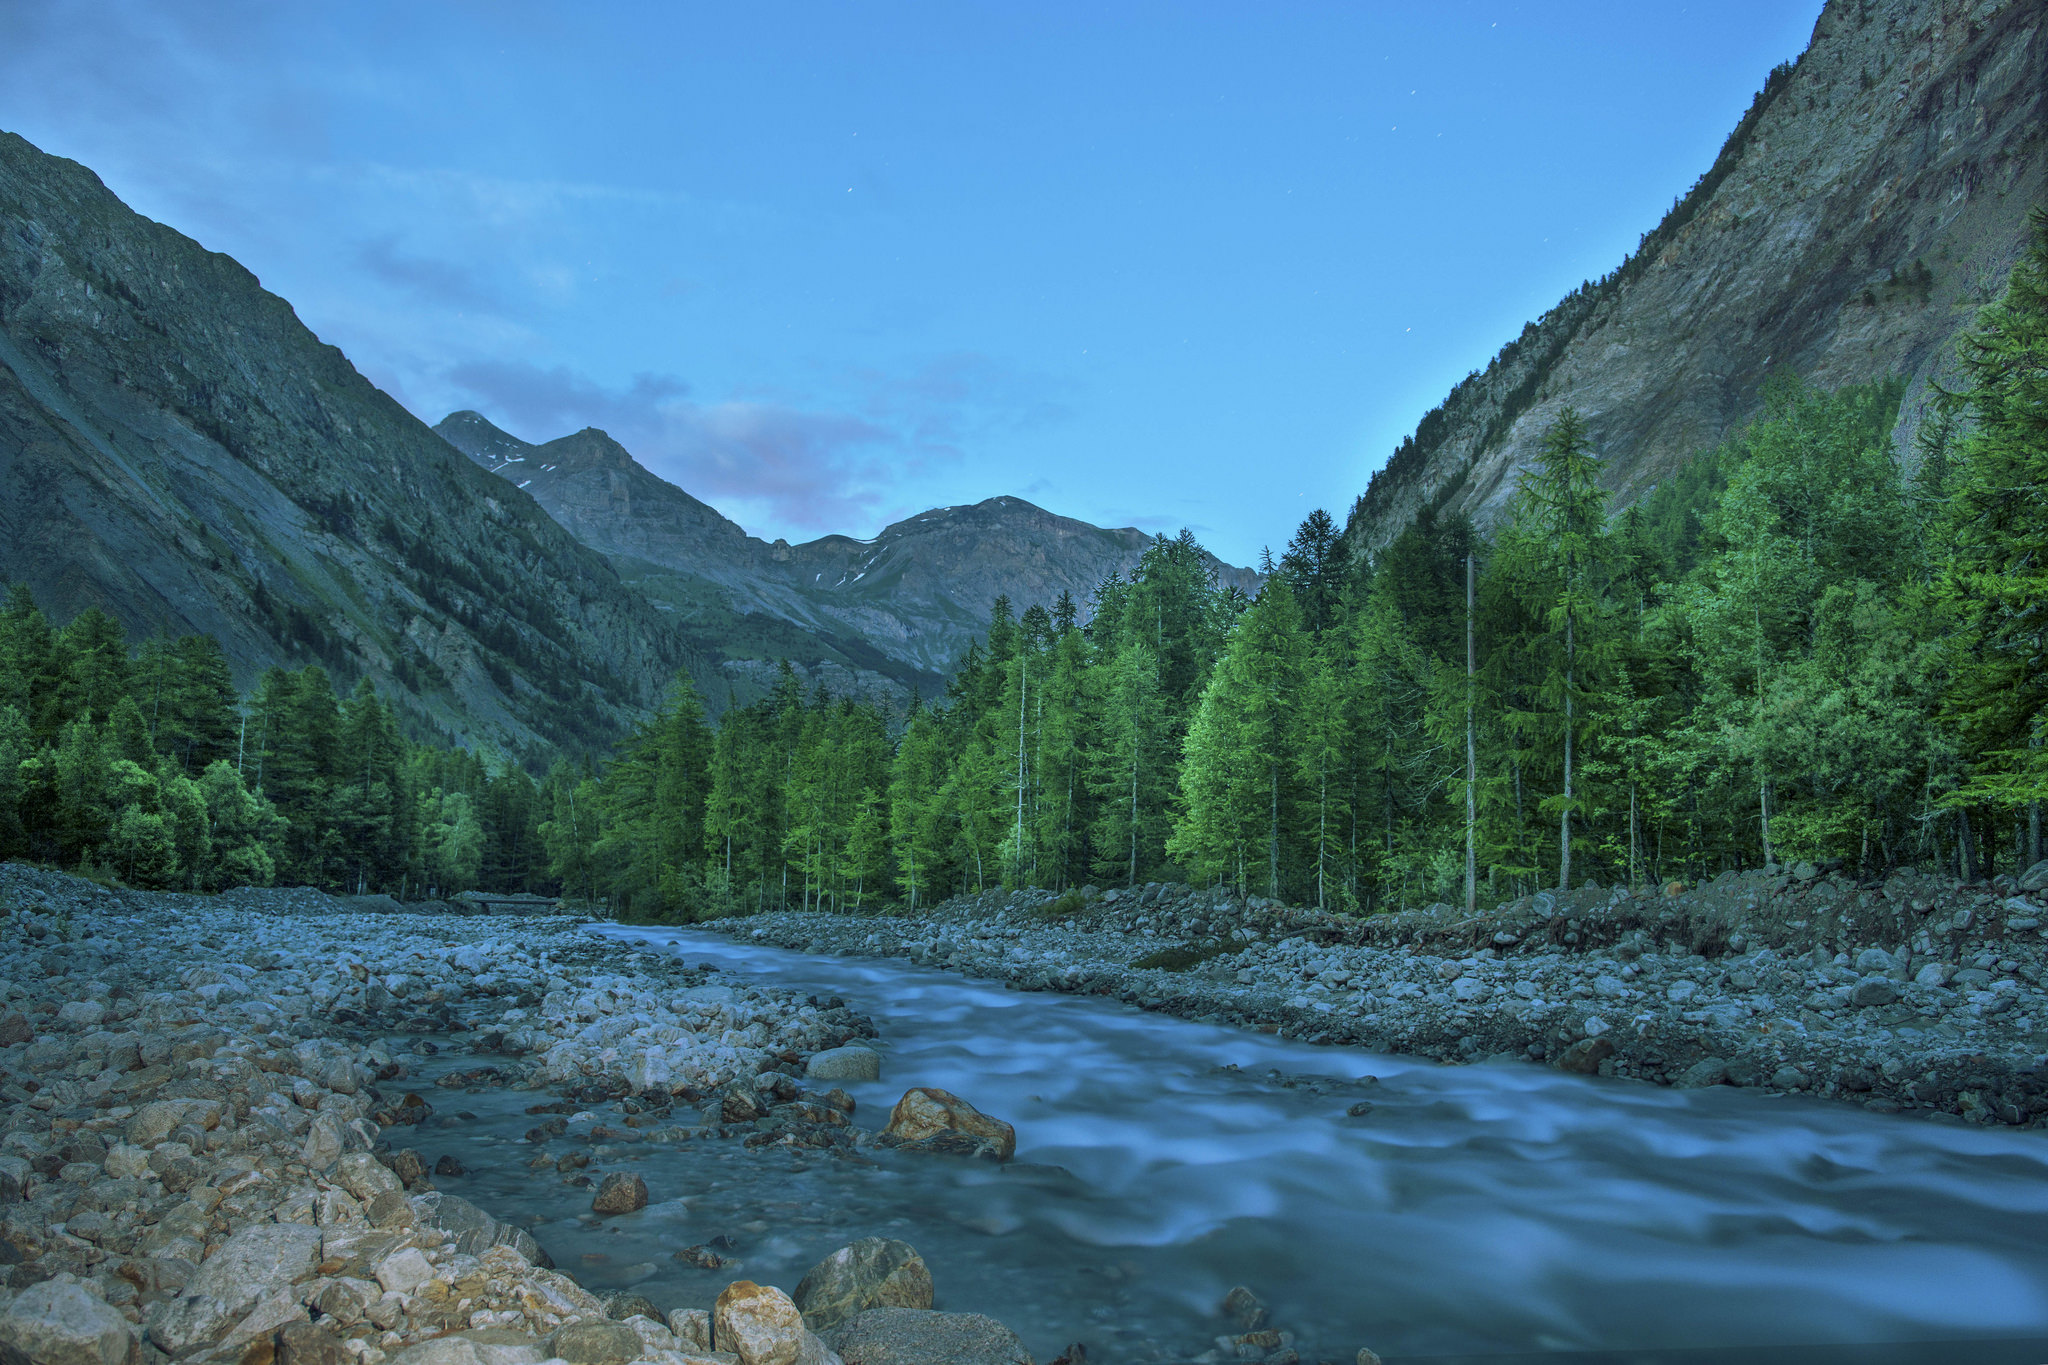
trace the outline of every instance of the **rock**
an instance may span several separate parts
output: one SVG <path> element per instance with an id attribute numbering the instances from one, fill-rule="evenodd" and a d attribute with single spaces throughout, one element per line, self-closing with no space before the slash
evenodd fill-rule
<path id="1" fill-rule="evenodd" d="M 403 1196 L 403 1186 L 401 1180 L 369 1152 L 354 1152 L 340 1157 L 335 1165 L 334 1179 L 353 1196 L 367 1205 L 378 1196 L 387 1193 Z"/>
<path id="2" fill-rule="evenodd" d="M 1892 954 L 1880 948 L 1872 947 L 1861 950 L 1856 956 L 1853 963 L 1857 971 L 1866 975 L 1875 973 L 1884 974 L 1896 970 L 1900 965 Z"/>
<path id="3" fill-rule="evenodd" d="M 437 1160 L 433 1168 L 434 1175 L 442 1177 L 459 1177 L 467 1173 L 465 1166 L 456 1156 L 444 1153 Z"/>
<path id="4" fill-rule="evenodd" d="M 677 1309 L 668 1314 L 667 1323 L 670 1330 L 687 1349 L 711 1350 L 711 1316 L 706 1309 Z"/>
<path id="5" fill-rule="evenodd" d="M 236 1313 L 217 1297 L 188 1295 L 163 1301 L 152 1307 L 146 1319 L 146 1331 L 149 1340 L 169 1355 L 180 1356 L 193 1349 L 217 1342 L 237 1319 Z"/>
<path id="6" fill-rule="evenodd" d="M 805 1330 L 803 1317 L 793 1301 L 779 1289 L 739 1279 L 720 1293 L 713 1310 L 715 1348 L 737 1354 L 742 1365 L 794 1365 L 803 1351 Z"/>
<path id="7" fill-rule="evenodd" d="M 0 1314 L 0 1356 L 10 1365 L 129 1365 L 138 1358 L 140 1344 L 133 1328 L 120 1312 L 73 1282 L 46 1280 L 23 1289 Z"/>
<path id="8" fill-rule="evenodd" d="M 643 1344 L 638 1333 L 624 1323 L 605 1320 L 572 1322 L 559 1328 L 549 1340 L 549 1353 L 573 1365 L 606 1365 L 635 1360 L 643 1353 Z"/>
<path id="9" fill-rule="evenodd" d="M 2043 860 L 2031 866 L 2018 878 L 2017 885 L 2019 890 L 2031 892 L 2048 890 L 2048 860 Z"/>
<path id="10" fill-rule="evenodd" d="M 386 1291 L 409 1295 L 417 1292 L 420 1286 L 433 1278 L 434 1267 L 421 1251 L 413 1247 L 405 1247 L 385 1257 L 374 1269 L 374 1278 Z"/>
<path id="11" fill-rule="evenodd" d="M 1805 1073 L 1796 1067 L 1787 1065 L 1778 1068 L 1772 1075 L 1770 1083 L 1772 1087 L 1782 1090 L 1795 1090 L 1807 1088 L 1810 1080 Z"/>
<path id="12" fill-rule="evenodd" d="M 731 1124 L 750 1123 L 766 1115 L 767 1107 L 756 1093 L 748 1088 L 736 1086 L 726 1092 L 721 1103 L 720 1114 L 722 1122 Z"/>
<path id="13" fill-rule="evenodd" d="M 872 1049 L 855 1044 L 821 1051 L 813 1055 L 806 1064 L 806 1077 L 821 1081 L 875 1081 L 881 1079 L 881 1056 Z"/>
<path id="14" fill-rule="evenodd" d="M 1267 1308 L 1263 1301 L 1245 1286 L 1236 1286 L 1229 1291 L 1219 1305 L 1219 1312 L 1236 1322 L 1242 1331 L 1256 1331 L 1266 1320 Z"/>
<path id="15" fill-rule="evenodd" d="M 58 1023 L 81 1031 L 97 1027 L 105 1017 L 105 1006 L 96 1000 L 69 1001 L 57 1011 L 56 1019 Z"/>
<path id="16" fill-rule="evenodd" d="M 650 1200 L 644 1179 L 636 1173 L 613 1172 L 604 1177 L 593 1198 L 592 1207 L 594 1212 L 607 1215 L 629 1213 L 645 1208 Z"/>
<path id="17" fill-rule="evenodd" d="M 35 1036 L 33 1028 L 25 1016 L 17 1012 L 11 1012 L 0 1019 L 0 1046 L 10 1046 L 15 1044 L 28 1042 Z"/>
<path id="18" fill-rule="evenodd" d="M 108 1152 L 103 1162 L 103 1169 L 109 1178 L 120 1180 L 140 1178 L 149 1168 L 149 1153 L 145 1148 L 118 1142 Z"/>
<path id="19" fill-rule="evenodd" d="M 641 1316 L 659 1322 L 662 1316 L 658 1308 L 644 1295 L 631 1291 L 616 1291 L 599 1296 L 608 1316 L 613 1320 L 624 1322 L 636 1316 Z"/>
<path id="20" fill-rule="evenodd" d="M 1723 1058 L 1709 1057 L 1695 1063 L 1683 1071 L 1673 1084 L 1679 1089 L 1704 1088 L 1726 1084 L 1729 1080 L 1728 1064 Z"/>
<path id="21" fill-rule="evenodd" d="M 1582 1040 L 1565 1049 L 1558 1059 L 1557 1065 L 1562 1070 L 1578 1074 L 1596 1074 L 1600 1063 L 1614 1055 L 1615 1046 L 1611 1039 L 1604 1036 L 1594 1036 Z"/>
<path id="22" fill-rule="evenodd" d="M 836 1251 L 812 1268 L 797 1285 L 793 1298 L 810 1330 L 823 1333 L 868 1309 L 877 1307 L 932 1308 L 935 1288 L 927 1265 L 914 1249 L 899 1240 L 868 1237 Z"/>
<path id="23" fill-rule="evenodd" d="M 1948 964 L 1937 962 L 1930 962 L 1920 968 L 1914 976 L 1914 983 L 1925 988 L 1937 988 L 1946 984 L 1953 969 Z"/>
<path id="24" fill-rule="evenodd" d="M 385 1158 L 385 1163 L 406 1189 L 413 1189 L 425 1183 L 427 1178 L 427 1165 L 416 1150 L 408 1148 L 392 1153 Z"/>
<path id="25" fill-rule="evenodd" d="M 155 1146 L 165 1140 L 184 1118 L 184 1106 L 176 1101 L 156 1101 L 141 1106 L 130 1118 L 125 1129 L 126 1143 L 147 1148 Z"/>
<path id="26" fill-rule="evenodd" d="M 997 1160 L 1009 1160 L 1015 1152 L 1015 1130 L 1010 1124 L 982 1113 L 960 1097 L 938 1088 L 918 1087 L 908 1090 L 893 1108 L 885 1132 L 905 1142 L 918 1142 L 949 1133 L 964 1134 L 991 1148 Z"/>
<path id="27" fill-rule="evenodd" d="M 866 1310 L 841 1328 L 833 1344 L 845 1365 L 1034 1365 L 1021 1340 L 1003 1324 L 983 1315 L 889 1307 Z"/>
<path id="28" fill-rule="evenodd" d="M 342 1365 L 347 1358 L 337 1337 L 333 1332 L 320 1329 L 309 1320 L 290 1323 L 277 1332 L 272 1344 L 274 1365 Z"/>
<path id="29" fill-rule="evenodd" d="M 302 1163 L 316 1172 L 325 1172 L 339 1160 L 345 1149 L 345 1132 L 339 1119 L 333 1113 L 320 1113 L 313 1119 L 300 1155 Z"/>
<path id="30" fill-rule="evenodd" d="M 1355 1365 L 1383 1365 L 1382 1358 L 1375 1352 L 1368 1348 L 1360 1348 L 1356 1356 Z"/>
<path id="31" fill-rule="evenodd" d="M 1897 1002 L 1899 994 L 1895 986 L 1890 981 L 1879 978 L 1866 978 L 1854 987 L 1850 996 L 1850 1004 L 1859 1008 L 1888 1006 Z"/>
<path id="32" fill-rule="evenodd" d="M 317 1227 L 291 1223 L 252 1224 L 228 1239 L 212 1256 L 208 1257 L 186 1287 L 188 1297 L 210 1297 L 222 1302 L 231 1316 L 239 1317 L 261 1300 L 289 1288 L 295 1281 L 310 1277 L 319 1262 L 323 1235 Z"/>

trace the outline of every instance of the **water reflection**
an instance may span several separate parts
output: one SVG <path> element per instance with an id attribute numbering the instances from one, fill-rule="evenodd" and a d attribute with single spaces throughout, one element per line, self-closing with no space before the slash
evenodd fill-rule
<path id="1" fill-rule="evenodd" d="M 2038 1232 L 2048 1193 L 2048 1147 L 2037 1134 L 1945 1127 L 1813 1101 L 1728 1090 L 1677 1092 L 1517 1065 L 1449 1067 L 1174 1020 L 1098 999 L 1020 993 L 904 964 L 810 956 L 695 932 L 606 929 L 617 936 L 801 990 L 843 996 L 879 1024 L 886 1078 L 850 1087 L 871 1126 L 908 1084 L 941 1085 L 1017 1125 L 1018 1161 L 1009 1167 L 881 1152 L 874 1167 L 723 1142 L 623 1148 L 608 1164 L 636 1157 L 658 1203 L 629 1219 L 590 1219 L 587 1193 L 525 1169 L 523 1093 L 463 1096 L 475 1120 L 440 1116 L 420 1139 L 466 1156 L 480 1174 L 444 1186 L 548 1220 L 535 1230 L 554 1255 L 591 1285 L 633 1285 L 665 1307 L 706 1302 L 735 1272 L 789 1286 L 818 1258 L 855 1236 L 883 1234 L 913 1242 L 932 1264 L 944 1307 L 991 1312 L 1018 1329 L 1041 1360 L 1079 1338 L 1097 1359 L 1186 1358 L 1225 1326 L 1210 1313 L 1231 1284 L 1250 1284 L 1310 1359 L 1345 1359 L 1367 1343 L 1389 1358 L 1515 1356 L 1639 1362 L 2048 1360 L 2048 1252 Z M 737 1248 L 735 1265 L 713 1272 L 678 1265 L 671 1252 L 722 1236 Z M 1268 1073 L 1328 1080 L 1284 1085 Z"/>

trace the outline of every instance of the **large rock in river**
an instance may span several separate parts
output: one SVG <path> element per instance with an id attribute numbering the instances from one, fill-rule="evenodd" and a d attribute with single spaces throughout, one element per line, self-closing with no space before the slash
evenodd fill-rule
<path id="1" fill-rule="evenodd" d="M 872 1307 L 930 1308 L 934 1300 L 934 1285 L 927 1265 L 914 1249 L 899 1240 L 868 1237 L 840 1249 L 813 1267 L 797 1286 L 793 1298 L 810 1329 L 822 1334 Z"/>
<path id="2" fill-rule="evenodd" d="M 893 1108 L 885 1133 L 903 1144 L 1010 1159 L 1015 1151 L 1015 1130 L 1010 1124 L 982 1113 L 966 1100 L 936 1087 L 918 1087 L 908 1090 Z M 964 1144 L 946 1139 L 968 1138 Z"/>
<path id="3" fill-rule="evenodd" d="M 806 1075 L 809 1079 L 823 1081 L 876 1081 L 881 1077 L 881 1056 L 873 1049 L 857 1045 L 848 1045 L 818 1052 L 811 1057 L 806 1065 Z"/>

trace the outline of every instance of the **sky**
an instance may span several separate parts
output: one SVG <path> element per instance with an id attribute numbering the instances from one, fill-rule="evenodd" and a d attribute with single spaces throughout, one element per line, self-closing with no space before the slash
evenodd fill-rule
<path id="1" fill-rule="evenodd" d="M 763 537 L 866 536 L 915 511 L 1009 494 L 1097 524 L 1194 532 L 1226 561 L 1249 565 L 1320 505 L 1341 521 L 1373 472 L 1454 383 L 1580 282 L 1611 270 L 1706 168 L 1771 68 L 1804 49 L 1818 0 L 1517 4 L 1123 3 L 629 3 L 0 0 L 0 127 L 90 167 L 133 208 L 243 262 L 317 333 L 426 422 L 469 407 L 530 442 L 602 426 L 652 468 Z"/>

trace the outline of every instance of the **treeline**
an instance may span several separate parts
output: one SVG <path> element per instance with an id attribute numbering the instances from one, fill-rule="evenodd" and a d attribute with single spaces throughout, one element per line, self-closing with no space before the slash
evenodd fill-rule
<path id="1" fill-rule="evenodd" d="M 148 640 L 132 650 L 119 621 L 92 607 L 57 629 L 42 615 L 25 586 L 15 584 L 0 611 L 0 858 L 30 858 L 143 888 L 212 891 L 240 885 L 307 884 L 338 891 L 449 895 L 466 889 L 543 890 L 554 885 L 539 827 L 547 796 L 518 766 L 406 741 L 391 707 L 366 680 L 341 699 L 321 665 L 265 671 L 250 697 L 238 696 L 219 642 L 205 636 Z"/>
<path id="2" fill-rule="evenodd" d="M 925 905 L 964 889 L 1184 879 L 1353 912 L 1596 881 L 1644 884 L 1805 858 L 1867 873 L 1910 862 L 1976 875 L 2038 861 L 2048 698 L 2048 223 L 2036 216 L 2036 247 L 1961 346 L 1963 387 L 1942 397 L 1910 477 L 1891 448 L 1902 384 L 1822 391 L 1779 377 L 1758 420 L 1649 497 L 1613 515 L 1583 420 L 1561 413 L 1493 537 L 1428 511 L 1371 563 L 1349 562 L 1326 513 L 1305 521 L 1254 602 L 1215 587 L 1189 534 L 1154 544 L 1132 576 L 1103 583 L 1085 626 L 1070 599 L 1015 615 L 1003 600 L 938 705 L 913 710 L 892 742 L 884 716 L 795 682 L 710 729 L 685 683 L 600 776 L 554 783 L 546 834 L 557 875 L 630 914 L 690 916 L 776 906 Z"/>

